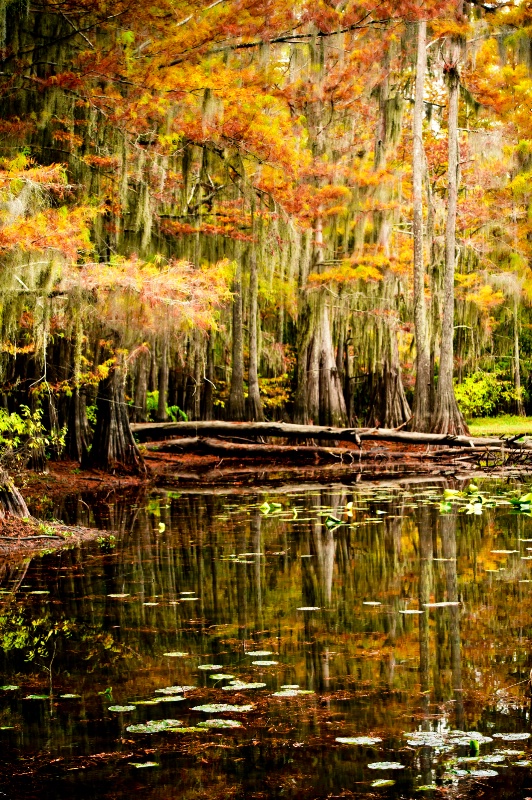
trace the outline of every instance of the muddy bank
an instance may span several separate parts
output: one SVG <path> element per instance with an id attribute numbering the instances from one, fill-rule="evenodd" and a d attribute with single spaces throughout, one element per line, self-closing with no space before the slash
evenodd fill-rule
<path id="1" fill-rule="evenodd" d="M 77 526 L 68 526 L 58 522 L 43 522 L 34 518 L 21 519 L 8 514 L 5 518 L 0 521 L 0 557 L 4 563 L 12 557 L 19 557 L 21 554 L 31 556 L 60 549 L 66 547 L 76 546 L 84 542 L 99 539 L 103 541 L 112 536 L 112 531 L 107 531 Z"/>

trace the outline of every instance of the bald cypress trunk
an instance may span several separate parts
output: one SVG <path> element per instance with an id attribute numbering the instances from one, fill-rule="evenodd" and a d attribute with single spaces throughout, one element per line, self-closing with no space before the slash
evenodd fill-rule
<path id="1" fill-rule="evenodd" d="M 31 516 L 23 497 L 5 470 L 0 466 L 0 519 L 3 519 L 7 513 L 20 518 Z"/>
<path id="2" fill-rule="evenodd" d="M 242 294 L 241 265 L 239 262 L 233 285 L 233 325 L 232 348 L 232 366 L 227 419 L 236 421 L 245 419 L 245 402 L 243 386 L 244 372 L 243 349 L 243 327 Z"/>
<path id="3" fill-rule="evenodd" d="M 115 367 L 110 371 L 108 376 L 99 383 L 97 403 L 97 418 L 92 447 L 88 459 L 89 466 L 106 470 L 125 469 L 140 474 L 145 474 L 146 470 L 145 464 L 134 439 L 130 428 L 125 399 L 125 365 L 120 361 L 124 360 L 119 355 Z"/>
<path id="4" fill-rule="evenodd" d="M 419 20 L 418 28 L 415 97 L 413 121 L 413 226 L 414 248 L 414 316 L 416 351 L 416 379 L 413 412 L 411 426 L 413 430 L 426 431 L 430 430 L 430 390 L 431 378 L 425 290 L 424 246 L 423 223 L 423 180 L 424 162 L 422 130 L 424 111 L 424 82 L 427 62 L 426 47 L 426 20 Z"/>
<path id="5" fill-rule="evenodd" d="M 264 421 L 264 416 L 260 394 L 258 378 L 258 338 L 257 334 L 258 320 L 258 267 L 256 253 L 253 245 L 250 261 L 250 295 L 249 318 L 249 355 L 248 378 L 247 417 L 249 421 Z"/>
<path id="6" fill-rule="evenodd" d="M 456 225 L 459 159 L 458 125 L 459 81 L 458 62 L 460 55 L 460 45 L 454 42 L 450 49 L 447 78 L 449 98 L 448 133 L 448 189 L 446 231 L 445 236 L 446 253 L 443 284 L 443 316 L 441 334 L 439 373 L 436 397 L 436 402 L 431 431 L 461 435 L 468 432 L 467 426 L 458 407 L 454 393 L 453 379 L 454 363 L 454 283 L 456 252 Z"/>

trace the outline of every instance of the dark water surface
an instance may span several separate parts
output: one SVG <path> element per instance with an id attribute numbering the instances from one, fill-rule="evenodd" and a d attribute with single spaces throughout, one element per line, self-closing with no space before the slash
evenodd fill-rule
<path id="1" fill-rule="evenodd" d="M 81 498 L 59 511 L 64 520 L 117 529 L 116 541 L 102 541 L 3 567 L 0 598 L 1 681 L 0 698 L 0 791 L 10 798 L 129 798 L 136 791 L 146 800 L 192 800 L 196 798 L 479 797 L 532 798 L 532 757 L 530 701 L 526 695 L 532 628 L 532 521 L 528 504 L 509 504 L 528 490 L 487 481 L 463 498 L 444 497 L 444 484 L 426 481 L 398 486 L 291 488 L 256 494 L 158 492 L 143 500 L 111 498 L 97 505 Z M 208 703 L 252 707 L 247 710 L 193 710 Z M 128 711 L 109 710 L 116 706 L 134 706 Z M 230 680 L 260 686 L 243 688 Z"/>

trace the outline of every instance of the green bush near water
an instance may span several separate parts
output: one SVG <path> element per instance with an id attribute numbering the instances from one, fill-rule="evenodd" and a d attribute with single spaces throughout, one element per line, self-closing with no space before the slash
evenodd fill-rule
<path id="1" fill-rule="evenodd" d="M 517 402 L 517 394 L 512 380 L 507 379 L 507 374 L 501 371 L 489 372 L 477 371 L 464 379 L 462 383 L 455 385 L 455 395 L 460 409 L 466 419 L 478 417 L 496 417 L 514 410 Z M 526 399 L 522 390 L 521 400 Z"/>

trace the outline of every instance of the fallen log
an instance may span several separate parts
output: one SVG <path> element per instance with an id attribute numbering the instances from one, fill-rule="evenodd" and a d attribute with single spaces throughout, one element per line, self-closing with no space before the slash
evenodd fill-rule
<path id="1" fill-rule="evenodd" d="M 271 459 L 284 458 L 306 461 L 315 459 L 348 463 L 371 460 L 392 461 L 414 459 L 421 459 L 427 462 L 449 457 L 455 458 L 458 451 L 449 447 L 427 453 L 397 451 L 384 448 L 376 448 L 365 450 L 336 447 L 302 446 L 236 443 L 218 439 L 195 437 L 167 441 L 147 446 L 148 451 L 154 453 L 177 453 L 190 452 L 234 458 L 242 457 L 258 459 L 264 457 Z"/>
<path id="2" fill-rule="evenodd" d="M 285 439 L 311 439 L 335 441 L 348 441 L 360 446 L 363 441 L 398 442 L 405 444 L 415 444 L 457 447 L 469 447 L 493 446 L 501 448 L 532 449 L 532 445 L 528 443 L 520 444 L 514 438 L 509 440 L 493 437 L 477 437 L 402 431 L 391 429 L 369 428 L 336 428 L 327 426 L 307 425 L 299 425 L 275 422 L 235 422 L 213 421 L 195 421 L 191 422 L 161 423 L 131 423 L 131 429 L 140 442 L 157 439 L 166 439 L 173 436 L 194 435 L 237 437 L 279 437 Z"/>

